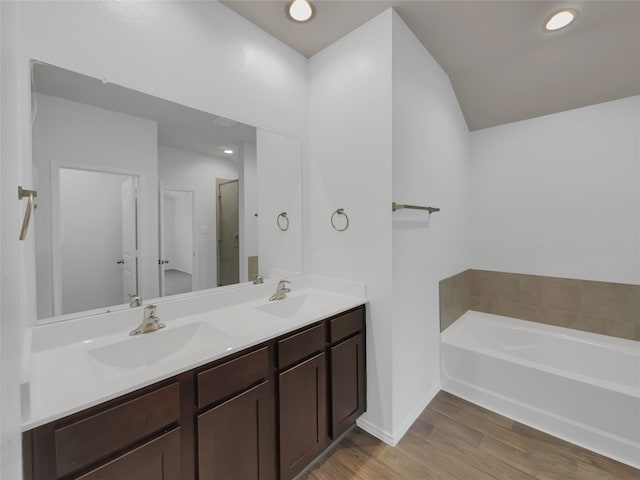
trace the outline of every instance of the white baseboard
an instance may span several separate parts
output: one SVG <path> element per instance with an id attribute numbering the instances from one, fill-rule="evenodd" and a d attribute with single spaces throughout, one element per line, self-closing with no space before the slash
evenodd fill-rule
<path id="1" fill-rule="evenodd" d="M 356 422 L 356 425 L 368 433 L 389 445 L 393 445 L 393 436 L 389 433 L 383 430 L 376 425 L 360 417 Z"/>
<path id="2" fill-rule="evenodd" d="M 394 446 L 399 442 L 420 415 L 441 389 L 439 384 L 437 384 L 425 395 L 412 411 L 398 427 L 394 429 L 393 442 L 391 445 Z"/>
<path id="3" fill-rule="evenodd" d="M 361 417 L 357 420 L 356 424 L 365 431 L 370 434 L 389 445 L 395 447 L 416 420 L 440 390 L 440 385 L 436 385 L 420 400 L 416 406 L 399 426 L 395 429 L 392 434 L 380 428 L 376 425 Z"/>

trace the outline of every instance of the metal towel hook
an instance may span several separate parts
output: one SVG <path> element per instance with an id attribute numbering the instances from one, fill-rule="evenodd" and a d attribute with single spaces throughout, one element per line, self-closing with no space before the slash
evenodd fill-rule
<path id="1" fill-rule="evenodd" d="M 331 224 L 333 228 L 337 231 L 341 232 L 346 230 L 349 226 L 349 218 L 347 214 L 345 213 L 343 208 L 338 208 L 331 216 Z M 339 228 L 335 225 L 334 221 L 334 217 L 337 215 L 341 215 L 345 217 L 346 223 L 343 228 Z"/>
<path id="2" fill-rule="evenodd" d="M 18 199 L 20 200 L 28 196 L 28 201 L 22 226 L 19 239 L 21 240 L 25 240 L 27 232 L 34 203 L 34 198 L 37 197 L 37 191 L 33 190 L 28 190 L 24 189 L 20 186 L 18 186 Z"/>

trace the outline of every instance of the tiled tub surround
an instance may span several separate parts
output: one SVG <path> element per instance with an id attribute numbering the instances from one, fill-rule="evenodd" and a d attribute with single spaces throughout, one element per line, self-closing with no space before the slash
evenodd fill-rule
<path id="1" fill-rule="evenodd" d="M 471 309 L 471 270 L 466 270 L 460 273 L 442 280 L 439 283 L 440 315 L 440 330 L 443 331 L 459 318 L 466 312 Z"/>
<path id="2" fill-rule="evenodd" d="M 440 313 L 441 331 L 448 327 L 468 309 L 584 331 L 640 341 L 640 285 L 624 284 L 480 270 L 467 270 L 440 282 Z"/>

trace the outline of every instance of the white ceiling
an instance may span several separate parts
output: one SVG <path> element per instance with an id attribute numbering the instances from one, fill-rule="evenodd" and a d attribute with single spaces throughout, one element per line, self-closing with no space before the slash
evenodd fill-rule
<path id="1" fill-rule="evenodd" d="M 284 16 L 285 1 L 259 0 L 227 0 L 224 4 L 304 55 L 310 57 L 365 22 L 392 6 L 449 76 L 470 130 L 474 130 L 640 94 L 640 0 L 614 1 L 531 1 L 423 1 L 315 0 L 317 11 L 314 20 L 306 24 L 295 24 Z M 561 7 L 572 7 L 580 12 L 576 22 L 563 30 L 553 33 L 543 32 L 542 23 L 549 13 Z"/>
<path id="2" fill-rule="evenodd" d="M 238 123 L 230 127 L 222 126 L 216 123 L 217 116 L 156 97 L 113 84 L 53 66 L 35 62 L 33 66 L 33 87 L 36 92 L 69 100 L 157 122 L 158 126 L 158 145 L 197 152 L 207 155 L 237 160 L 237 146 L 243 143 L 256 143 L 256 128 L 249 125 Z M 235 154 L 227 155 L 222 152 L 224 147 L 233 147 Z"/>

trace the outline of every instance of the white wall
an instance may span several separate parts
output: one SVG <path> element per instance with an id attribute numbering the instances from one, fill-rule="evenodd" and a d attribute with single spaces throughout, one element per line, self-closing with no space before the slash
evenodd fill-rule
<path id="1" fill-rule="evenodd" d="M 368 410 L 359 423 L 379 437 L 391 442 L 393 436 L 392 413 L 392 338 L 391 289 L 392 277 L 391 254 L 391 156 L 392 152 L 391 57 L 392 13 L 388 10 L 339 40 L 310 59 L 309 130 L 309 205 L 307 218 L 309 226 L 310 273 L 365 282 L 370 302 L 367 321 L 367 370 Z M 332 230 L 329 217 L 338 208 L 344 208 L 350 219 L 350 228 L 342 233 Z"/>
<path id="2" fill-rule="evenodd" d="M 239 174 L 237 164 L 228 158 L 213 157 L 200 153 L 160 146 L 158 150 L 158 171 L 159 179 L 167 189 L 186 189 L 194 192 L 194 220 L 196 227 L 195 250 L 196 256 L 195 260 L 198 265 L 198 285 L 200 289 L 217 287 L 216 226 L 216 178 L 237 179 Z M 169 263 L 168 268 L 173 267 Z"/>
<path id="3" fill-rule="evenodd" d="M 19 384 L 21 380 L 22 342 L 25 324 L 24 319 L 27 313 L 23 256 L 25 249 L 33 250 L 33 229 L 29 233 L 26 242 L 20 242 L 18 238 L 26 201 L 17 201 L 16 185 L 31 188 L 31 182 L 23 183 L 20 159 L 23 154 L 22 145 L 18 140 L 22 131 L 15 117 L 20 113 L 28 114 L 16 93 L 18 86 L 18 58 L 17 51 L 18 35 L 15 9 L 6 2 L 0 2 L 0 43 L 2 63 L 0 69 L 0 120 L 1 124 L 0 147 L 0 203 L 2 223 L 0 230 L 0 282 L 1 286 L 0 307 L 0 472 L 0 479 L 9 480 L 21 478 L 21 425 Z"/>
<path id="4" fill-rule="evenodd" d="M 140 174 L 140 227 L 138 232 L 141 251 L 139 278 L 140 292 L 143 298 L 154 298 L 158 296 L 157 251 L 158 212 L 157 201 L 157 126 L 155 122 L 51 96 L 36 94 L 37 110 L 33 132 L 33 160 L 36 167 L 34 184 L 39 192 L 37 214 L 34 219 L 35 242 L 38 273 L 37 278 L 38 318 L 52 317 L 51 292 L 51 276 L 40 272 L 51 272 L 51 174 L 52 162 L 72 163 L 93 168 Z"/>
<path id="5" fill-rule="evenodd" d="M 257 129 L 256 136 L 257 179 L 258 217 L 258 254 L 259 272 L 266 277 L 274 275 L 276 270 L 302 274 L 302 247 L 301 243 L 303 223 L 301 203 L 302 205 L 301 143 L 297 140 L 289 138 L 261 129 Z M 277 216 L 286 211 L 289 222 L 289 228 L 284 232 L 277 227 Z"/>
<path id="6" fill-rule="evenodd" d="M 309 208 L 311 267 L 313 273 L 364 281 L 370 302 L 367 324 L 368 412 L 358 421 L 362 427 L 391 444 L 395 444 L 439 389 L 439 309 L 438 280 L 467 268 L 468 259 L 467 214 L 469 157 L 467 128 L 448 77 L 393 10 L 388 10 L 311 58 L 309 142 L 310 204 Z M 432 205 L 443 209 L 429 220 L 424 212 L 400 211 L 392 214 L 391 204 L 394 200 L 400 203 Z M 334 231 L 329 224 L 330 215 L 337 208 L 344 208 L 351 220 L 349 229 L 341 233 Z"/>
<path id="7" fill-rule="evenodd" d="M 640 258 L 638 247 L 640 240 L 640 150 L 639 146 L 640 96 L 624 99 L 473 132 L 471 136 L 472 166 L 471 201 L 472 268 L 624 283 L 640 283 Z"/>
<path id="8" fill-rule="evenodd" d="M 4 1 L 0 3 L 2 26 L 2 129 L 2 227 L 2 342 L 11 346 L 2 350 L 2 423 L 0 432 L 2 445 L 1 477 L 16 480 L 21 476 L 18 381 L 22 333 L 25 325 L 36 319 L 34 247 L 32 237 L 22 244 L 16 239 L 25 202 L 16 202 L 15 185 L 31 186 L 30 89 L 29 59 L 36 59 L 174 101 L 198 109 L 302 139 L 307 132 L 307 62 L 305 58 L 230 10 L 218 2 L 16 2 Z"/>
<path id="9" fill-rule="evenodd" d="M 37 1 L 19 3 L 21 55 L 22 61 L 32 58 L 97 78 L 104 78 L 113 83 L 218 115 L 301 139 L 306 136 L 306 62 L 305 58 L 218 2 L 116 2 Z"/>
<path id="10" fill-rule="evenodd" d="M 393 199 L 396 203 L 439 207 L 443 211 L 428 215 L 425 211 L 399 210 L 393 213 L 392 261 L 393 265 L 393 415 L 394 439 L 398 441 L 440 388 L 439 365 L 439 280 L 468 268 L 467 192 L 469 163 L 468 130 L 448 76 L 394 11 L 393 16 Z"/>

